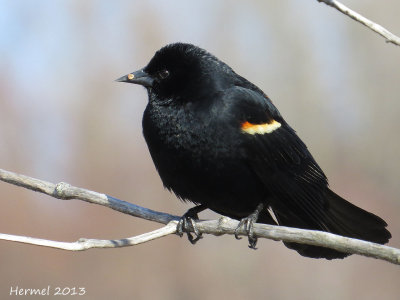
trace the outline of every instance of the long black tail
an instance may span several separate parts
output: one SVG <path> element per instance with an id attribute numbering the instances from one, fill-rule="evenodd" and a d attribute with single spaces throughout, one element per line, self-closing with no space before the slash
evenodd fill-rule
<path id="1" fill-rule="evenodd" d="M 381 244 L 387 243 L 391 237 L 390 232 L 386 229 L 387 223 L 379 217 L 352 204 L 339 196 L 327 188 L 327 196 L 328 204 L 326 212 L 326 218 L 323 223 L 325 228 L 316 228 L 315 222 L 310 220 L 300 219 L 289 218 L 275 210 L 273 210 L 280 225 L 284 226 L 326 231 L 348 237 L 364 240 Z M 323 258 L 330 259 L 343 258 L 351 254 L 349 254 L 326 248 L 295 243 L 284 243 L 288 248 L 293 249 L 303 256 L 315 258 Z"/>

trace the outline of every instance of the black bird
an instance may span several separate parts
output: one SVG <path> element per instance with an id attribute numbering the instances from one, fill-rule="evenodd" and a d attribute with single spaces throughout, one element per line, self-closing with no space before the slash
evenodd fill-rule
<path id="1" fill-rule="evenodd" d="M 116 81 L 140 84 L 147 89 L 149 101 L 143 116 L 143 133 L 153 160 L 165 187 L 184 201 L 190 201 L 197 205 L 186 213 L 181 220 L 186 222 L 197 218 L 197 213 L 207 208 L 221 214 L 241 221 L 240 226 L 244 225 L 249 234 L 250 247 L 254 248 L 256 241 L 251 229 L 253 222 L 324 231 L 381 244 L 386 244 L 392 235 L 386 229 L 387 224 L 381 218 L 350 203 L 329 189 L 327 178 L 302 141 L 284 119 L 271 101 L 262 90 L 236 73 L 226 64 L 208 52 L 191 44 L 175 43 L 158 50 L 146 67 L 122 77 Z M 306 257 L 332 259 L 345 257 L 349 254 L 326 248 L 293 243 L 284 244 Z M 184 227 L 180 221 L 179 231 Z"/>

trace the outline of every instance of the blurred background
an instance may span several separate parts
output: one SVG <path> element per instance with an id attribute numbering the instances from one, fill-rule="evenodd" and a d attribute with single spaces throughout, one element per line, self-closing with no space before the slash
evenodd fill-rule
<path id="1" fill-rule="evenodd" d="M 400 158 L 399 114 L 400 110 L 400 48 L 386 43 L 381 37 L 333 9 L 316 1 L 217 1 L 213 0 L 193 1 L 164 0 L 104 1 L 59 0 L 27 1 L 0 1 L 0 168 L 54 182 L 63 181 L 110 195 L 145 207 L 181 216 L 190 206 L 180 202 L 163 188 L 150 157 L 141 132 L 141 117 L 147 101 L 146 91 L 142 87 L 114 82 L 119 77 L 144 66 L 158 49 L 168 43 L 179 41 L 192 43 L 207 49 L 266 92 L 307 145 L 330 179 L 331 186 L 337 193 L 385 219 L 393 236 L 389 244 L 400 249 Z M 248 249 L 246 240 L 237 241 L 231 236 L 216 237 L 207 236 L 194 247 L 184 238 L 171 236 L 145 244 L 124 249 L 92 250 L 78 253 L 0 241 L 0 299 L 7 299 L 11 288 L 86 287 L 85 299 L 293 299 L 400 299 L 400 268 L 385 262 L 357 256 L 335 261 L 306 259 L 277 242 L 260 239 L 257 252 Z M 127 216 L 106 208 L 79 201 L 62 201 L 0 182 L 1 209 L 0 214 L 0 232 L 64 241 L 75 241 L 81 237 L 107 239 L 116 239 L 133 236 L 158 228 L 158 224 Z M 399 1 L 346 0 L 347 5 L 400 35 Z M 200 218 L 216 218 L 216 214 L 204 212 Z"/>

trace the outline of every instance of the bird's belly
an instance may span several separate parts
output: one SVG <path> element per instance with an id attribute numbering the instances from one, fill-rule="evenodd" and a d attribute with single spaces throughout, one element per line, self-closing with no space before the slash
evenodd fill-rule
<path id="1" fill-rule="evenodd" d="M 259 202 L 265 202 L 268 196 L 264 186 L 247 163 L 242 152 L 241 138 L 237 136 L 240 132 L 200 118 L 195 115 L 188 116 L 183 111 L 176 117 L 172 118 L 166 113 L 162 113 L 164 108 L 148 106 L 143 121 L 143 131 L 151 156 L 165 187 L 172 191 L 183 200 L 205 205 L 216 212 L 232 217 L 245 217 L 255 210 Z"/>
<path id="2" fill-rule="evenodd" d="M 164 185 L 171 190 L 180 198 L 184 200 L 188 200 L 197 204 L 203 204 L 215 211 L 222 214 L 233 217 L 244 217 L 249 215 L 257 206 L 261 202 L 266 202 L 268 197 L 265 189 L 263 185 L 256 176 L 242 161 L 234 161 L 230 158 L 220 157 L 217 160 L 213 159 L 193 157 L 189 158 L 178 157 L 174 154 L 163 151 L 162 156 L 153 159 L 157 168 Z"/>

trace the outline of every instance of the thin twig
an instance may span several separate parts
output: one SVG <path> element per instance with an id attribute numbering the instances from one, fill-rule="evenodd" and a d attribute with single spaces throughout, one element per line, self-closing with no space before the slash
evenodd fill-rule
<path id="1" fill-rule="evenodd" d="M 392 43 L 396 45 L 400 46 L 400 38 L 389 31 L 382 26 L 368 19 L 356 12 L 347 7 L 341 3 L 335 0 L 317 0 L 318 2 L 322 2 L 338 10 L 351 18 L 364 25 L 385 38 L 387 43 Z"/>
<path id="2" fill-rule="evenodd" d="M 179 217 L 149 209 L 100 193 L 82 188 L 76 187 L 64 182 L 56 184 L 42 180 L 0 169 L 0 180 L 11 184 L 19 186 L 38 192 L 43 193 L 52 197 L 64 200 L 69 200 L 76 199 L 95 204 L 101 205 L 126 214 L 137 217 L 156 222 L 166 224 L 173 220 L 179 220 Z"/>
<path id="3" fill-rule="evenodd" d="M 170 234 L 176 233 L 176 222 L 179 217 L 141 207 L 103 194 L 62 183 L 56 184 L 7 171 L 0 169 L 0 180 L 46 194 L 59 199 L 79 199 L 90 203 L 102 205 L 126 214 L 168 225 L 155 231 L 136 237 L 119 240 L 84 240 L 73 243 L 56 242 L 26 237 L 19 237 L 7 235 L 0 235 L 0 239 L 8 240 L 76 251 L 92 248 L 101 248 L 130 246 L 138 243 L 138 237 L 141 243 Z M 348 238 L 325 232 L 262 224 L 254 224 L 254 233 L 258 237 L 279 241 L 292 242 L 325 247 L 348 253 L 357 254 L 387 261 L 396 264 L 400 264 L 400 249 L 390 247 L 355 239 Z M 197 229 L 202 233 L 217 235 L 227 234 L 234 235 L 239 222 L 223 216 L 220 220 L 200 221 L 196 222 Z M 245 231 L 241 229 L 238 234 L 246 235 Z M 193 231 L 190 225 L 186 230 Z"/>
<path id="4" fill-rule="evenodd" d="M 177 221 L 172 221 L 160 229 L 159 229 L 133 237 L 116 240 L 107 240 L 91 239 L 81 238 L 75 242 L 62 242 L 23 236 L 4 234 L 0 233 L 0 240 L 5 240 L 35 245 L 48 247 L 72 251 L 81 251 L 93 248 L 116 248 L 136 245 L 169 235 L 176 232 Z"/>

